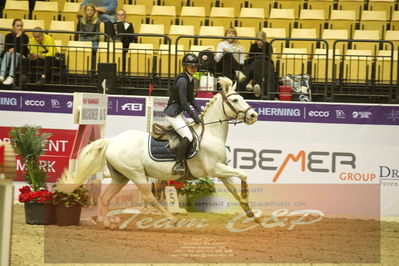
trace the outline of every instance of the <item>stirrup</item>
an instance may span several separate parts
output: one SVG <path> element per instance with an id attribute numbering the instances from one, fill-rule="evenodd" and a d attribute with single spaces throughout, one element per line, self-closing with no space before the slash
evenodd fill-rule
<path id="1" fill-rule="evenodd" d="M 185 168 L 183 163 L 178 163 L 173 166 L 171 174 L 174 175 L 183 175 L 185 172 Z"/>

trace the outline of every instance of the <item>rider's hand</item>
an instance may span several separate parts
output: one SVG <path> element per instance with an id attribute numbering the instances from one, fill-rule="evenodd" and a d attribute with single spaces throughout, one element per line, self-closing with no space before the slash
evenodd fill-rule
<path id="1" fill-rule="evenodd" d="M 195 123 L 196 124 L 202 123 L 201 122 L 201 121 L 199 117 L 194 117 L 193 119 Z"/>

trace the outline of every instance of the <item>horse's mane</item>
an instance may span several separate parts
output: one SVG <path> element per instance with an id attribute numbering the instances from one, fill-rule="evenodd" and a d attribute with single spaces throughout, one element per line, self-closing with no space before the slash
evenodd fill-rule
<path id="1" fill-rule="evenodd" d="M 218 93 L 214 95 L 212 99 L 208 102 L 207 103 L 205 107 L 201 113 L 201 117 L 203 117 L 209 109 L 210 105 L 211 107 L 213 103 L 217 100 L 217 95 L 220 93 Z"/>
<path id="2" fill-rule="evenodd" d="M 220 77 L 218 78 L 218 82 L 222 87 L 223 88 L 231 88 L 233 85 L 233 81 L 226 77 Z M 211 105 L 217 100 L 217 95 L 220 93 L 216 93 L 213 98 L 207 103 L 205 108 L 204 109 L 201 114 L 201 116 L 204 116 L 208 110 Z"/>

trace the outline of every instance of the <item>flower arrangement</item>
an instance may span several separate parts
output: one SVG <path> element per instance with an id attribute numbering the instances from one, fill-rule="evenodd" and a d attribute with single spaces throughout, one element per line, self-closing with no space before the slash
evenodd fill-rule
<path id="1" fill-rule="evenodd" d="M 42 203 L 47 203 L 52 202 L 53 198 L 53 193 L 51 192 L 46 189 L 42 189 L 36 192 L 32 191 L 30 186 L 25 186 L 19 189 L 20 193 L 19 198 L 19 202 L 23 203 L 27 202 Z"/>
<path id="2" fill-rule="evenodd" d="M 64 206 L 68 208 L 74 206 L 88 206 L 89 204 L 89 196 L 88 191 L 83 185 L 74 190 L 73 192 L 69 193 L 65 193 L 57 190 L 56 184 L 53 188 L 54 188 L 54 195 L 53 200 L 54 198 L 53 204 L 56 205 L 60 205 Z"/>
<path id="3" fill-rule="evenodd" d="M 178 193 L 185 194 L 196 193 L 207 192 L 211 193 L 216 191 L 215 185 L 213 179 L 209 177 L 203 177 L 205 178 L 200 178 L 192 180 L 187 180 L 180 182 L 176 182 L 175 180 L 175 187 Z"/>

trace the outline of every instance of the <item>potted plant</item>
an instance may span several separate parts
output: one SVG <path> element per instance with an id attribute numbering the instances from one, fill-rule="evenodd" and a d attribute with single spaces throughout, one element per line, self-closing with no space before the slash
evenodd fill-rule
<path id="1" fill-rule="evenodd" d="M 207 211 L 207 206 L 210 206 L 210 204 L 207 204 L 212 195 L 216 190 L 214 182 L 212 178 L 208 177 L 203 177 L 205 178 L 200 178 L 192 180 L 186 180 L 182 182 L 175 182 L 175 186 L 179 196 L 179 200 L 186 209 L 187 211 L 192 212 Z"/>
<path id="2" fill-rule="evenodd" d="M 58 191 L 56 185 L 54 185 L 54 192 L 53 203 L 55 207 L 55 214 L 56 224 L 61 226 L 76 225 L 80 225 L 80 219 L 82 207 L 89 205 L 89 196 L 88 191 L 83 185 L 74 190 L 73 192 L 69 193 Z"/>
<path id="3" fill-rule="evenodd" d="M 26 170 L 24 176 L 24 180 L 30 186 L 24 186 L 20 191 L 19 201 L 24 203 L 25 207 L 26 224 L 48 224 L 52 223 L 52 205 L 51 203 L 52 193 L 47 190 L 47 185 L 46 181 L 47 177 L 46 173 L 40 166 L 39 159 L 46 151 L 47 140 L 52 134 L 40 132 L 40 127 L 26 125 L 21 127 L 13 128 L 9 131 L 9 136 L 15 152 L 26 166 Z"/>

